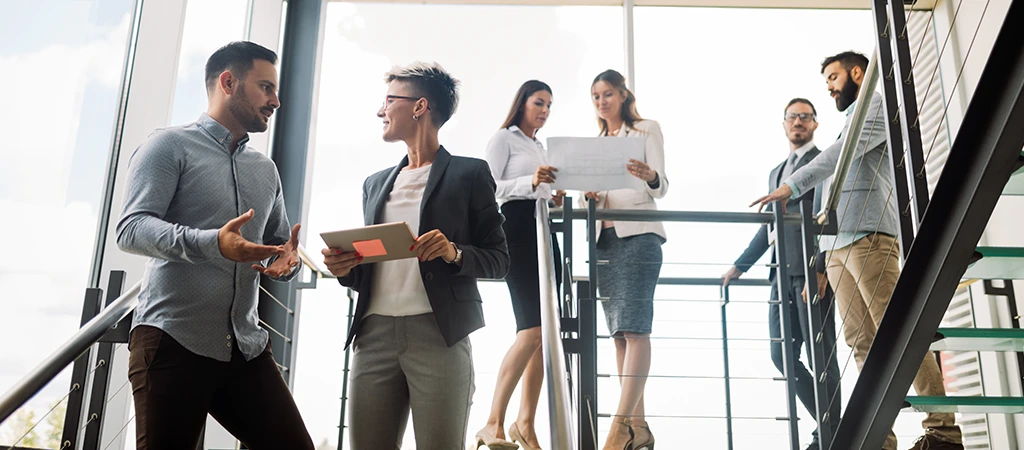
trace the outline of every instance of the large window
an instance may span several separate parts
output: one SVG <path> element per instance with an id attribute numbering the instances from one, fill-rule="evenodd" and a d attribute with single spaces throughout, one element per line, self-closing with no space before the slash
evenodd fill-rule
<path id="1" fill-rule="evenodd" d="M 622 69 L 622 9 L 613 7 L 462 6 L 329 3 L 316 129 L 316 148 L 310 214 L 307 223 L 308 246 L 316 250 L 322 245 L 317 233 L 362 225 L 361 185 L 366 176 L 398 163 L 405 154 L 405 146 L 381 142 L 381 122 L 375 115 L 387 90 L 382 75 L 394 65 L 420 60 L 437 61 L 462 82 L 462 103 L 451 121 L 441 130 L 441 143 L 455 155 L 483 157 L 486 142 L 499 128 L 521 83 L 535 78 L 550 83 L 555 95 L 550 123 L 540 132 L 540 138 L 561 135 L 595 135 L 596 127 L 589 99 L 589 84 L 596 74 L 608 68 Z M 315 442 L 336 443 L 342 370 L 342 347 L 347 331 L 344 326 L 347 304 L 340 286 L 330 281 L 313 292 L 304 292 L 295 387 L 296 398 Z M 500 361 L 514 338 L 515 328 L 505 283 L 481 283 L 488 326 L 473 335 L 477 379 L 470 425 L 473 433 L 485 423 Z M 542 402 L 538 419 L 538 432 L 547 435 L 546 408 Z M 410 428 L 407 449 L 414 446 Z M 515 417 L 517 407 L 511 406 L 509 416 Z M 518 393 L 513 396 L 512 406 L 518 404 Z"/>
<path id="2" fill-rule="evenodd" d="M 249 0 L 208 0 L 188 2 L 182 36 L 174 103 L 171 120 L 171 124 L 178 125 L 195 121 L 201 113 L 207 109 L 207 97 L 205 85 L 205 62 L 217 49 L 230 42 L 243 39 L 246 26 L 246 14 Z"/>
<path id="3" fill-rule="evenodd" d="M 7 256 L 0 261 L 0 342 L 4 342 L 0 360 L 0 391 L 5 392 L 78 328 L 84 291 L 88 284 L 105 175 L 118 108 L 121 83 L 134 0 L 49 0 L 5 5 L 0 16 L 0 85 L 6 86 L 5 107 L 0 110 L 5 145 L 0 146 L 0 209 L 3 213 L 0 230 L 5 237 Z M 0 432 L 0 444 L 10 444 L 21 435 L 12 435 L 30 413 L 38 419 L 69 390 L 68 374 L 59 377 L 26 406 L 25 415 L 11 419 Z M 36 430 L 38 447 L 58 447 L 44 438 L 52 426 L 46 422 Z"/>

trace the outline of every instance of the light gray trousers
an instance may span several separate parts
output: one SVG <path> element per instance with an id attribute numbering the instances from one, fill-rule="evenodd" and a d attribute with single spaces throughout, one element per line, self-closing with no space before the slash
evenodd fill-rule
<path id="1" fill-rule="evenodd" d="M 381 450 L 400 449 L 411 409 L 417 450 L 460 450 L 465 447 L 469 412 L 475 387 L 471 345 L 468 337 L 448 348 L 439 332 L 433 313 L 413 316 L 395 317 L 372 315 L 366 317 L 353 344 L 353 362 L 349 392 L 350 411 L 349 420 L 351 449 L 356 450 Z"/>

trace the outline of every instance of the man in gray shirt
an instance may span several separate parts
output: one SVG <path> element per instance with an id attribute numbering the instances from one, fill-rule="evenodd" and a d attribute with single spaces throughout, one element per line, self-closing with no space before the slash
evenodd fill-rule
<path id="1" fill-rule="evenodd" d="M 266 156 L 247 147 L 248 133 L 266 131 L 271 114 L 279 107 L 275 52 L 250 42 L 233 42 L 216 51 L 205 64 L 209 108 L 195 123 L 156 130 L 131 157 L 122 215 L 117 227 L 117 245 L 126 252 L 149 256 L 131 333 L 129 371 L 136 412 L 137 449 L 196 449 L 208 413 L 250 449 L 313 449 L 313 445 L 296 406 L 273 358 L 267 332 L 259 326 L 257 312 L 259 274 L 286 281 L 296 275 L 299 224 L 289 229 L 279 175 L 273 162 Z"/>
<path id="2" fill-rule="evenodd" d="M 827 251 L 827 274 L 844 321 L 843 332 L 845 340 L 852 349 L 858 368 L 862 369 L 866 357 L 900 274 L 897 209 L 892 195 L 893 180 L 887 147 L 885 128 L 886 113 L 882 107 L 882 97 L 877 92 L 872 94 L 862 132 L 857 143 L 849 174 L 841 190 L 837 209 L 839 225 L 835 239 L 820 239 L 820 249 Z M 852 120 L 851 114 L 865 75 L 868 59 L 859 53 L 844 52 L 825 59 L 820 68 L 839 111 L 847 111 L 848 118 L 840 139 L 809 163 L 789 176 L 778 189 L 754 202 L 762 207 L 773 202 L 800 196 L 820 183 L 834 172 Z M 914 450 L 963 450 L 961 430 L 957 427 L 953 413 L 928 413 L 922 424 L 927 433 L 915 442 Z M 916 393 L 927 396 L 945 396 L 943 377 L 934 358 L 926 355 L 913 382 Z M 890 432 L 883 446 L 883 450 L 896 450 L 896 435 Z"/>

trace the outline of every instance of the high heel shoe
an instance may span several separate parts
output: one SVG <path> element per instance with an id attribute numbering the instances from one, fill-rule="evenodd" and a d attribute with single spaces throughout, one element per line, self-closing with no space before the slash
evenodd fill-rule
<path id="1" fill-rule="evenodd" d="M 626 442 L 622 448 L 622 450 L 634 450 L 633 440 L 635 436 L 631 427 L 631 422 L 629 418 L 625 417 L 617 418 L 613 416 L 612 420 L 612 424 L 619 424 L 624 426 L 629 434 L 630 439 Z M 614 431 L 610 431 L 610 433 L 614 432 Z"/>
<path id="2" fill-rule="evenodd" d="M 470 450 L 477 450 L 481 446 L 485 446 L 490 450 L 518 450 L 519 446 L 512 442 L 502 439 L 496 437 L 494 433 L 489 433 L 486 428 L 479 431 L 475 436 L 476 441 Z"/>
<path id="3" fill-rule="evenodd" d="M 646 450 L 654 450 L 655 445 L 655 441 L 654 436 L 649 427 L 649 425 L 646 421 L 642 422 L 642 426 L 631 421 L 630 430 L 632 435 L 635 437 L 636 433 L 632 430 L 635 428 L 640 428 L 645 429 L 649 437 L 646 442 L 640 443 L 634 443 L 633 450 L 639 450 L 643 449 Z"/>
<path id="4" fill-rule="evenodd" d="M 523 436 L 520 432 L 518 428 L 517 423 L 514 422 L 509 429 L 509 437 L 513 442 L 517 442 L 524 450 L 542 450 L 538 447 L 531 447 Z"/>

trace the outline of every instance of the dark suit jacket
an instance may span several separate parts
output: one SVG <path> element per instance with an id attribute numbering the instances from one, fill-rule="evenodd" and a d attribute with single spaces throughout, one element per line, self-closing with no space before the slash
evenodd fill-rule
<path id="1" fill-rule="evenodd" d="M 431 167 L 421 203 L 418 235 L 437 228 L 463 251 L 462 267 L 444 262 L 441 258 L 419 263 L 421 276 L 440 331 L 449 347 L 453 345 L 484 325 L 481 297 L 476 284 L 478 278 L 502 279 L 508 271 L 510 259 L 502 226 L 504 219 L 498 209 L 495 199 L 495 183 L 486 162 L 478 159 L 453 156 L 441 146 Z M 406 156 L 399 165 L 374 174 L 365 180 L 363 188 L 364 221 L 367 226 L 379 223 L 382 213 L 399 171 L 409 163 Z M 354 288 L 359 293 L 355 316 L 346 343 L 346 349 L 358 334 L 362 318 L 373 299 L 372 282 L 375 264 L 357 265 L 349 275 L 338 279 L 342 285 Z"/>
<path id="2" fill-rule="evenodd" d="M 803 276 L 803 238 L 799 225 L 794 224 L 785 227 L 786 253 L 786 273 L 792 276 Z M 768 225 L 764 224 L 755 235 L 742 255 L 734 263 L 737 268 L 745 272 L 769 249 L 768 234 Z M 772 170 L 769 177 L 769 193 L 778 188 L 782 181 L 781 176 L 786 162 L 785 160 Z M 797 162 L 794 172 L 808 163 L 822 152 L 815 146 L 805 153 Z M 799 203 L 804 197 L 791 199 L 786 205 L 788 212 L 799 212 Z M 814 195 L 815 210 L 820 209 L 821 195 L 818 188 L 804 195 Z M 772 268 L 770 274 L 770 278 L 774 279 L 776 270 Z M 773 265 L 777 260 L 773 252 L 771 261 Z M 772 211 L 772 205 L 769 205 L 768 210 Z"/>

